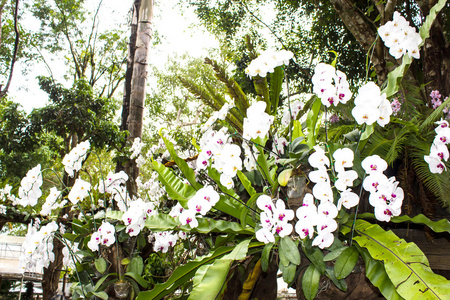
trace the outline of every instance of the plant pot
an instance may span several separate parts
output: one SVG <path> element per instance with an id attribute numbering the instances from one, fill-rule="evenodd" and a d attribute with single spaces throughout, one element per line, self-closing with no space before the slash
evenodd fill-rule
<path id="1" fill-rule="evenodd" d="M 129 289 L 130 285 L 128 282 L 124 281 L 119 281 L 115 283 L 114 284 L 114 288 L 115 294 L 118 299 L 124 299 L 128 297 Z"/>

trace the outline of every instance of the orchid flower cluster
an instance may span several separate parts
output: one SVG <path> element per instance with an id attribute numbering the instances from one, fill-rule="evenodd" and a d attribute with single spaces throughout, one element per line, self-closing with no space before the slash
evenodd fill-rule
<path id="1" fill-rule="evenodd" d="M 145 144 L 142 142 L 141 141 L 140 137 L 136 137 L 133 142 L 132 146 L 130 149 L 132 152 L 130 159 L 135 159 L 136 163 L 139 168 L 143 166 L 145 162 L 145 158 L 141 155 L 141 151 L 143 147 Z"/>
<path id="2" fill-rule="evenodd" d="M 197 171 L 206 169 L 209 165 L 216 169 L 221 173 L 220 180 L 221 184 L 229 188 L 233 188 L 234 184 L 233 179 L 236 175 L 238 170 L 242 170 L 242 161 L 240 158 L 241 150 L 239 146 L 230 143 L 231 139 L 230 135 L 227 132 L 227 130 L 224 126 L 220 131 L 209 130 L 204 133 L 200 141 L 201 151 L 197 159 L 196 168 Z"/>
<path id="3" fill-rule="evenodd" d="M 303 108 L 304 106 L 302 102 L 298 100 L 296 100 L 291 103 L 290 102 L 290 106 L 285 106 L 283 110 L 283 114 L 282 118 L 281 123 L 284 127 L 289 125 L 291 121 L 296 119 L 298 114 Z"/>
<path id="4" fill-rule="evenodd" d="M 441 161 L 447 161 L 449 157 L 449 151 L 447 146 L 450 142 L 450 132 L 449 123 L 446 121 L 441 119 L 441 120 L 435 123 L 439 125 L 435 129 L 436 135 L 432 144 L 429 155 L 424 156 L 424 160 L 428 163 L 431 173 L 441 174 L 446 168 L 445 164 Z"/>
<path id="5" fill-rule="evenodd" d="M 10 201 L 13 205 L 17 205 L 19 200 L 14 194 L 11 194 L 12 186 L 11 186 L 8 184 L 6 184 L 4 188 L 0 188 L 0 200 L 6 201 Z"/>
<path id="6" fill-rule="evenodd" d="M 105 180 L 101 180 L 97 186 L 99 193 L 107 193 L 111 194 L 111 200 L 114 200 L 118 207 L 120 211 L 126 211 L 127 207 L 127 203 L 129 199 L 129 196 L 126 189 L 126 182 L 128 179 L 128 175 L 123 171 L 119 171 L 121 172 L 115 173 L 109 172 Z"/>
<path id="7" fill-rule="evenodd" d="M 438 90 L 433 90 L 430 94 L 432 106 L 433 109 L 437 109 L 438 107 L 442 105 L 442 103 L 448 100 L 448 97 L 444 98 L 446 99 L 441 100 L 442 96 L 439 92 Z M 448 106 L 443 109 L 443 113 L 448 115 L 446 117 L 448 120 L 450 117 L 450 106 Z"/>
<path id="8" fill-rule="evenodd" d="M 156 232 L 153 236 L 149 236 L 149 243 L 153 242 L 153 248 L 155 252 L 159 252 L 166 253 L 169 249 L 171 247 L 175 246 L 175 245 L 179 238 L 182 239 L 186 239 L 188 234 L 184 233 L 186 232 L 180 231 L 176 233 L 169 231 L 164 231 L 162 232 Z M 154 237 L 154 242 L 153 240 Z"/>
<path id="9" fill-rule="evenodd" d="M 40 164 L 28 171 L 25 177 L 21 181 L 21 185 L 19 188 L 18 195 L 19 197 L 14 204 L 14 206 L 18 204 L 25 207 L 29 205 L 34 206 L 38 203 L 38 199 L 42 194 L 40 188 L 43 182 L 41 171 L 41 166 Z"/>
<path id="10" fill-rule="evenodd" d="M 414 27 L 410 26 L 408 21 L 396 11 L 393 15 L 393 20 L 388 22 L 382 26 L 378 28 L 378 33 L 383 41 L 385 46 L 389 48 L 389 52 L 394 58 L 398 59 L 407 53 L 411 56 L 417 59 L 421 58 L 420 57 L 419 46 L 422 41 L 422 39 L 419 34 Z"/>
<path id="11" fill-rule="evenodd" d="M 85 181 L 80 178 L 77 178 L 71 190 L 68 195 L 69 200 L 75 205 L 84 199 L 89 196 L 91 185 L 89 182 Z"/>
<path id="12" fill-rule="evenodd" d="M 250 77 L 257 77 L 255 76 L 265 77 L 269 73 L 273 73 L 276 67 L 289 64 L 289 60 L 294 57 L 291 51 L 282 50 L 278 51 L 266 50 L 261 53 L 256 59 L 252 60 L 249 66 L 245 69 L 245 73 Z"/>
<path id="13" fill-rule="evenodd" d="M 141 198 L 129 202 L 129 206 L 127 211 L 122 215 L 122 220 L 126 226 L 126 232 L 131 236 L 137 236 L 144 227 L 145 221 L 148 217 L 157 213 L 157 211 L 154 203 L 150 202 L 144 202 Z"/>
<path id="14" fill-rule="evenodd" d="M 355 106 L 352 111 L 352 114 L 359 125 L 366 123 L 367 125 L 371 125 L 376 122 L 383 127 L 390 122 L 390 117 L 393 111 L 390 102 L 386 98 L 386 94 L 381 94 L 380 88 L 373 82 L 369 82 L 359 88 L 357 97 L 354 99 Z"/>
<path id="15" fill-rule="evenodd" d="M 404 193 L 402 188 L 398 186 L 399 182 L 395 181 L 395 177 L 391 177 L 388 179 L 383 173 L 387 167 L 387 163 L 377 155 L 373 155 L 368 157 L 367 157 L 362 161 L 361 165 L 365 171 L 369 176 L 366 177 L 363 182 L 363 188 L 370 193 L 369 202 L 375 209 L 375 216 L 377 220 L 389 222 L 392 216 L 400 216 L 402 203 L 404 198 Z"/>
<path id="16" fill-rule="evenodd" d="M 184 209 L 179 212 L 178 218 L 182 225 L 188 225 L 192 228 L 198 227 L 198 219 L 197 221 L 198 214 L 205 216 L 207 212 L 209 212 L 214 205 L 218 202 L 220 198 L 219 194 L 215 191 L 213 187 L 208 185 L 200 189 L 199 189 L 193 197 L 189 199 L 188 204 L 187 202 L 188 209 Z"/>
<path id="17" fill-rule="evenodd" d="M 54 261 L 55 257 L 53 250 L 53 238 L 55 233 L 58 229 L 58 225 L 54 220 L 38 230 L 39 222 L 36 222 L 33 227 L 33 222 L 29 222 L 28 229 L 25 240 L 22 245 L 22 253 L 19 259 L 19 266 L 22 272 L 31 271 L 41 271 L 43 267 L 48 267 L 49 263 Z"/>
<path id="18" fill-rule="evenodd" d="M 90 240 L 87 245 L 89 249 L 94 252 L 99 250 L 99 245 L 102 245 L 108 247 L 112 245 L 115 241 L 115 227 L 111 224 L 107 222 L 103 222 L 96 232 L 93 233 Z"/>
<path id="19" fill-rule="evenodd" d="M 289 222 L 294 218 L 294 214 L 293 210 L 285 208 L 285 204 L 283 200 L 277 198 L 276 204 L 274 205 L 270 196 L 266 195 L 260 195 L 257 200 L 257 205 L 262 211 L 260 214 L 260 219 L 262 228 L 258 230 L 255 234 L 257 239 L 262 242 L 266 243 L 271 243 L 275 242 L 275 234 L 281 237 L 291 234 L 293 227 Z"/>
<path id="20" fill-rule="evenodd" d="M 218 119 L 221 120 L 225 120 L 229 110 L 233 107 L 233 105 L 226 102 L 221 108 L 219 111 L 215 111 L 212 116 L 210 116 L 208 120 L 203 124 L 201 126 L 201 131 L 204 132 L 210 128 Z"/>
<path id="21" fill-rule="evenodd" d="M 307 237 L 311 240 L 314 236 L 314 232 L 318 232 L 313 241 L 313 245 L 322 249 L 330 246 L 334 240 L 333 232 L 338 228 L 337 223 L 335 219 L 342 206 L 348 209 L 356 206 L 359 202 L 359 196 L 352 192 L 348 187 L 353 185 L 353 182 L 358 176 L 355 170 L 345 170 L 353 166 L 353 151 L 347 148 L 337 149 L 332 156 L 335 160 L 334 166 L 337 173 L 337 179 L 334 186 L 340 191 L 340 198 L 337 207 L 334 203 L 334 198 L 330 180 L 327 169 L 330 165 L 330 161 L 323 149 L 318 146 L 314 146 L 315 151 L 308 159 L 309 164 L 317 169 L 309 173 L 310 180 L 315 183 L 312 190 L 313 194 L 307 193 L 303 200 L 303 204 L 295 213 L 298 219 L 295 225 L 295 230 L 299 235 L 302 240 Z M 262 211 L 260 217 L 262 228 L 255 234 L 258 240 L 266 243 L 273 242 L 276 233 L 281 237 L 291 234 L 293 230 L 293 226 L 287 222 L 294 219 L 294 212 L 291 210 L 286 210 L 284 202 L 278 199 L 274 207 L 271 198 L 267 195 L 258 197 L 257 204 Z M 315 199 L 321 202 L 317 207 L 315 204 Z"/>
<path id="22" fill-rule="evenodd" d="M 67 203 L 67 200 L 64 200 L 59 203 L 57 203 L 57 201 L 61 194 L 61 191 L 58 191 L 56 187 L 52 187 L 49 194 L 46 199 L 46 200 L 41 209 L 40 213 L 42 216 L 46 216 L 50 215 L 52 211 L 56 209 L 61 208 Z"/>
<path id="23" fill-rule="evenodd" d="M 336 68 L 331 65 L 323 63 L 319 63 L 315 68 L 314 74 L 312 78 L 313 87 L 313 91 L 321 100 L 322 104 L 329 108 L 332 105 L 336 106 L 340 103 L 346 104 L 349 99 L 351 98 L 352 94 L 349 88 L 349 84 L 346 77 L 345 73 L 335 69 Z"/>
<path id="24" fill-rule="evenodd" d="M 88 140 L 80 143 L 75 147 L 67 154 L 65 156 L 62 161 L 63 165 L 65 166 L 65 170 L 70 177 L 74 177 L 74 172 L 76 172 L 80 170 L 90 148 L 90 144 Z"/>

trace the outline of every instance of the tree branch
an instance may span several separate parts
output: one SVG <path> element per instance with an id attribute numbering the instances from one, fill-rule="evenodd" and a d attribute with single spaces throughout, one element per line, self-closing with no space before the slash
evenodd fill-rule
<path id="1" fill-rule="evenodd" d="M 14 23 L 15 39 L 14 46 L 13 55 L 10 68 L 10 71 L 7 83 L 4 89 L 2 91 L 1 88 L 1 84 L 0 87 L 0 98 L 4 98 L 2 97 L 5 96 L 8 91 L 12 78 L 14 67 L 17 57 L 18 50 L 20 37 L 20 33 L 18 29 L 18 12 L 19 0 L 16 0 L 16 3 L 14 13 Z"/>

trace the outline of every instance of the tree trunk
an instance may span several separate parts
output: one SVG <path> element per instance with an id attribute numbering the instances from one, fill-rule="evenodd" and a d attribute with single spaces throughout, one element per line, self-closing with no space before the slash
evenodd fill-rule
<path id="1" fill-rule="evenodd" d="M 128 48 L 127 68 L 126 70 L 124 86 L 123 99 L 121 120 L 120 131 L 128 131 L 128 126 L 127 121 L 128 121 L 130 106 L 131 91 L 133 70 L 135 53 L 136 49 L 137 27 L 139 18 L 139 14 L 140 4 L 141 0 L 135 0 L 133 7 L 133 14 L 130 26 L 131 30 Z M 115 172 L 117 173 L 123 170 L 125 170 L 127 174 L 130 174 L 129 169 L 129 164 L 123 165 L 122 161 L 117 161 Z M 122 150 L 125 145 L 125 142 L 121 146 Z"/>
<path id="2" fill-rule="evenodd" d="M 132 80 L 130 104 L 130 109 L 128 119 L 128 129 L 130 133 L 129 140 L 133 141 L 137 137 L 142 137 L 144 104 L 145 98 L 145 90 L 147 78 L 148 55 L 152 33 L 153 0 L 142 0 L 140 5 L 138 26 L 137 31 L 136 49 L 135 53 Z M 129 191 L 131 195 L 137 195 L 137 190 L 136 183 L 135 181 L 139 174 L 139 169 L 133 159 L 130 163 L 130 171 L 129 176 L 130 186 Z"/>
<path id="3" fill-rule="evenodd" d="M 450 46 L 445 37 L 442 26 L 443 15 L 442 11 L 437 17 L 430 30 L 430 35 L 428 39 L 426 39 L 423 48 L 423 67 L 425 88 L 427 93 L 427 99 L 430 106 L 431 106 L 431 101 L 430 92 L 437 89 L 443 97 L 449 96 L 450 92 Z M 424 16 L 428 15 L 430 10 L 437 2 L 437 0 L 433 0 L 429 1 L 419 2 L 421 10 Z"/>

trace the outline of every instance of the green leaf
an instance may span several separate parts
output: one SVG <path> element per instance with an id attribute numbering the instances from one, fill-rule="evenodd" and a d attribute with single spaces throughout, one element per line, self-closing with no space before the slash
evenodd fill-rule
<path id="1" fill-rule="evenodd" d="M 271 73 L 270 78 L 270 88 L 269 93 L 270 101 L 272 106 L 271 113 L 272 115 L 276 115 L 276 111 L 278 107 L 279 100 L 281 91 L 282 91 L 282 85 L 284 77 L 284 72 L 281 66 L 279 66 L 275 68 L 273 73 Z"/>
<path id="2" fill-rule="evenodd" d="M 167 193 L 169 197 L 175 200 L 178 200 L 183 207 L 187 209 L 187 203 L 189 199 L 195 195 L 196 191 L 192 186 L 183 183 L 171 170 L 167 168 L 163 165 L 153 160 L 153 166 L 155 170 L 159 175 L 159 180 L 164 186 Z"/>
<path id="3" fill-rule="evenodd" d="M 142 277 L 138 274 L 133 272 L 127 272 L 123 275 L 126 276 L 127 276 L 133 279 L 140 285 L 144 288 L 147 288 L 148 284 L 148 282 Z"/>
<path id="4" fill-rule="evenodd" d="M 103 274 L 106 271 L 107 267 L 107 263 L 105 259 L 101 257 L 95 259 L 94 264 L 97 271 Z"/>
<path id="5" fill-rule="evenodd" d="M 308 133 L 307 139 L 307 143 L 310 149 L 316 144 L 316 135 L 315 131 L 321 106 L 322 105 L 321 100 L 320 98 L 317 98 L 308 113 L 306 122 Z"/>
<path id="6" fill-rule="evenodd" d="M 106 292 L 102 291 L 98 292 L 92 292 L 93 296 L 94 294 L 95 296 L 105 300 L 108 300 L 109 298 L 108 294 Z"/>
<path id="7" fill-rule="evenodd" d="M 121 264 L 124 265 L 128 265 L 130 263 L 130 259 L 129 258 L 125 258 L 121 260 Z"/>
<path id="8" fill-rule="evenodd" d="M 374 129 L 375 125 L 373 124 L 369 125 L 367 125 L 364 132 L 361 135 L 361 136 L 360 140 L 363 141 L 369 138 L 374 131 Z"/>
<path id="9" fill-rule="evenodd" d="M 278 177 L 278 181 L 279 185 L 284 186 L 286 186 L 288 182 L 288 181 L 291 176 L 293 169 L 285 169 L 280 173 Z"/>
<path id="10" fill-rule="evenodd" d="M 345 278 L 351 273 L 355 266 L 358 260 L 359 254 L 358 249 L 357 251 L 356 247 L 352 246 L 345 249 L 342 253 L 337 259 L 334 266 L 334 275 L 335 273 L 337 279 L 341 279 Z"/>
<path id="11" fill-rule="evenodd" d="M 233 260 L 233 261 L 238 260 L 242 260 L 246 258 L 250 241 L 252 240 L 250 239 L 248 239 L 241 242 L 237 245 L 235 247 L 231 253 L 224 256 L 223 257 L 222 259 Z"/>
<path id="12" fill-rule="evenodd" d="M 331 279 L 336 286 L 337 287 L 344 292 L 347 291 L 347 284 L 345 280 L 346 279 L 337 279 L 334 272 L 333 268 L 327 265 L 325 275 L 330 279 Z"/>
<path id="13" fill-rule="evenodd" d="M 281 237 L 280 242 L 279 248 L 280 256 L 282 252 L 283 254 L 289 261 L 290 262 L 295 265 L 299 265 L 301 260 L 299 251 L 297 246 L 290 236 L 286 236 L 282 238 Z"/>
<path id="14" fill-rule="evenodd" d="M 293 145 L 298 138 L 302 138 L 303 141 L 304 139 L 304 135 L 302 131 L 302 129 L 301 122 L 298 120 L 294 120 L 293 123 L 292 135 Z M 295 149 L 294 146 L 293 149 Z"/>
<path id="15" fill-rule="evenodd" d="M 262 174 L 264 178 L 268 181 L 271 186 L 274 184 L 274 181 L 271 175 L 269 165 L 266 158 L 265 151 L 262 147 L 258 146 L 257 147 L 257 148 L 259 151 L 260 152 L 257 158 L 257 162 L 258 168 Z"/>
<path id="16" fill-rule="evenodd" d="M 222 220 L 215 220 L 207 218 L 198 218 L 198 227 L 192 228 L 188 225 L 182 225 L 177 219 L 165 214 L 156 214 L 148 217 L 145 223 L 145 227 L 153 231 L 162 231 L 179 230 L 187 232 L 188 231 L 202 233 L 218 232 L 223 233 L 234 233 L 239 234 L 254 235 L 254 229 L 250 227 L 244 227 L 239 224 L 235 222 L 231 222 Z"/>
<path id="17" fill-rule="evenodd" d="M 284 265 L 280 264 L 280 269 L 282 272 L 283 280 L 287 283 L 289 284 L 294 280 L 296 272 L 297 266 L 297 265 L 291 263 L 286 266 L 282 266 Z"/>
<path id="18" fill-rule="evenodd" d="M 157 300 L 162 298 L 166 295 L 172 292 L 190 280 L 201 266 L 211 264 L 217 259 L 221 258 L 224 255 L 233 251 L 234 247 L 220 247 L 213 251 L 208 254 L 208 255 L 200 257 L 176 268 L 170 277 L 166 282 L 160 284 L 156 284 L 152 290 L 148 291 L 140 292 L 138 296 L 137 300 L 146 300 L 148 299 Z M 264 244 L 260 243 L 253 243 L 249 245 L 249 248 L 261 247 Z"/>
<path id="19" fill-rule="evenodd" d="M 383 261 L 387 274 L 396 288 L 397 292 L 405 299 L 446 299 L 450 293 L 450 282 L 443 277 L 432 272 L 426 257 L 420 249 L 413 243 L 408 243 L 398 237 L 391 231 L 385 231 L 378 225 L 369 223 L 363 220 L 356 220 L 355 232 L 359 235 L 353 238 L 360 246 L 366 248 L 372 258 Z"/>
<path id="20" fill-rule="evenodd" d="M 172 143 L 167 139 L 163 136 L 162 137 L 162 138 L 166 146 L 166 147 L 170 154 L 172 159 L 173 159 L 187 180 L 188 180 L 192 187 L 193 187 L 197 190 L 201 189 L 203 186 L 199 183 L 196 181 L 195 176 L 196 176 L 194 170 L 191 168 L 189 166 L 184 159 L 181 159 L 177 154 Z"/>
<path id="21" fill-rule="evenodd" d="M 316 296 L 318 292 L 319 285 L 321 273 L 315 266 L 314 264 L 310 264 L 303 275 L 302 280 L 302 288 L 304 295 L 307 300 L 313 300 Z"/>
<path id="22" fill-rule="evenodd" d="M 98 291 L 100 287 L 105 281 L 109 276 L 117 276 L 117 274 L 115 273 L 110 273 L 106 274 L 97 281 L 96 285 L 95 285 L 93 290 L 96 291 Z"/>
<path id="23" fill-rule="evenodd" d="M 256 190 L 253 188 L 252 184 L 249 179 L 245 176 L 245 174 L 238 170 L 237 173 L 238 177 L 246 190 L 249 194 L 250 196 L 254 196 L 252 195 L 256 194 Z"/>
<path id="24" fill-rule="evenodd" d="M 395 217 L 391 218 L 390 222 L 395 223 L 400 223 L 409 222 L 417 224 L 422 224 L 428 226 L 432 230 L 437 233 L 446 232 L 450 232 L 450 223 L 447 219 L 443 219 L 436 221 L 431 221 L 429 218 L 422 214 L 419 214 L 412 218 L 406 215 Z M 373 213 L 365 213 L 363 214 L 359 214 L 357 218 L 370 219 L 376 219 Z"/>
<path id="25" fill-rule="evenodd" d="M 130 272 L 135 273 L 139 275 L 142 275 L 144 269 L 144 265 L 142 257 L 138 256 L 134 256 L 136 257 L 133 257 L 127 267 L 127 272 Z"/>
<path id="26" fill-rule="evenodd" d="M 232 260 L 230 259 L 218 259 L 213 263 L 209 265 L 204 266 L 195 274 L 193 290 L 192 290 L 188 299 L 216 299 L 220 293 L 225 282 L 231 266 Z"/>
<path id="27" fill-rule="evenodd" d="M 318 270 L 319 270 L 321 274 L 325 273 L 326 267 L 326 266 L 323 260 L 324 256 L 322 251 L 316 247 L 315 246 L 312 250 L 308 251 L 304 248 L 304 252 L 307 257 L 311 262 L 311 263 L 315 265 Z"/>
<path id="28" fill-rule="evenodd" d="M 395 300 L 403 299 L 397 292 L 395 287 L 392 282 L 389 278 L 384 267 L 383 263 L 371 257 L 367 249 L 362 248 L 356 244 L 356 246 L 362 257 L 365 263 L 366 275 L 370 282 L 379 289 L 382 294 L 386 299 Z"/>
<path id="29" fill-rule="evenodd" d="M 343 247 L 336 249 L 328 253 L 323 259 L 323 261 L 330 261 L 334 260 L 341 255 L 341 253 L 348 247 Z"/>
<path id="30" fill-rule="evenodd" d="M 267 272 L 269 264 L 270 253 L 274 243 L 269 243 L 265 245 L 261 255 L 261 267 L 264 272 Z"/>

